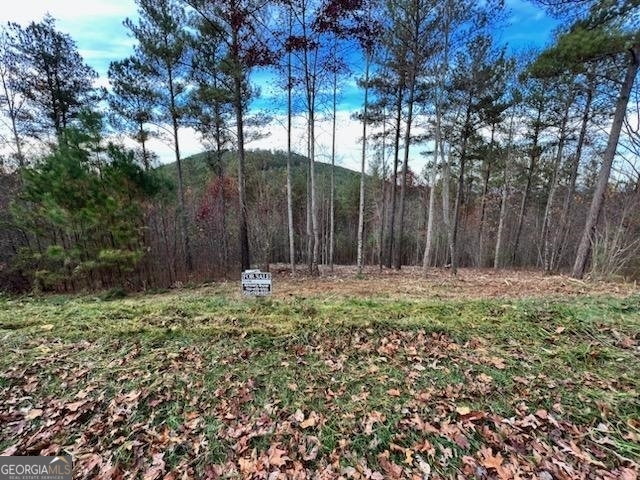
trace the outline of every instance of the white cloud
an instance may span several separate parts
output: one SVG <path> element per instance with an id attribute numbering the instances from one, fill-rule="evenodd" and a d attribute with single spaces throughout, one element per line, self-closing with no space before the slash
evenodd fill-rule
<path id="1" fill-rule="evenodd" d="M 79 4 L 70 0 L 6 0 L 0 12 L 0 22 L 13 21 L 23 24 L 40 20 L 47 12 L 57 19 L 56 27 L 71 36 L 76 42 L 79 51 L 87 63 L 100 73 L 99 85 L 107 86 L 106 73 L 110 61 L 122 59 L 131 54 L 134 41 L 129 37 L 122 23 L 125 18 L 134 18 L 138 15 L 135 0 L 85 0 Z M 340 165 L 357 171 L 360 167 L 362 124 L 350 118 L 351 113 L 362 106 L 361 92 L 356 83 L 356 77 L 362 74 L 358 71 L 355 76 L 341 80 L 340 99 L 342 103 L 337 122 L 336 159 Z M 551 23 L 543 20 L 542 10 L 524 0 L 506 0 L 512 15 L 512 26 L 505 38 L 516 43 L 528 37 L 533 40 L 546 36 Z M 285 118 L 281 116 L 276 118 L 268 128 L 270 136 L 246 145 L 252 149 L 287 150 Z M 330 162 L 331 144 L 331 121 L 319 119 L 316 129 L 316 144 L 317 160 Z M 262 72 L 254 77 L 262 86 L 264 104 L 284 98 L 284 93 L 269 80 L 269 74 Z M 181 150 L 185 157 L 203 150 L 196 132 L 191 129 L 182 129 L 180 133 Z M 300 154 L 306 154 L 306 129 L 304 118 L 300 116 L 294 120 L 293 149 Z M 160 140 L 152 142 L 152 146 L 164 164 L 173 161 L 173 148 Z M 425 161 L 418 153 L 424 148 L 417 146 L 411 149 L 410 167 L 416 172 L 421 172 Z"/>
<path id="2" fill-rule="evenodd" d="M 359 122 L 349 119 L 349 112 L 339 112 L 336 124 L 336 163 L 350 169 L 359 170 L 362 145 L 360 141 L 362 126 Z M 277 116 L 265 129 L 269 136 L 247 143 L 246 148 L 279 151 L 286 151 L 287 147 L 286 117 Z M 318 161 L 329 163 L 331 159 L 331 132 L 332 126 L 330 120 L 316 122 L 316 157 Z M 200 142 L 198 133 L 190 128 L 182 128 L 179 133 L 179 139 L 182 156 L 186 157 L 203 151 L 204 148 Z M 306 156 L 306 126 L 305 119 L 299 116 L 294 118 L 292 132 L 292 151 Z M 150 144 L 150 148 L 158 155 L 160 163 L 170 163 L 175 160 L 173 148 L 170 143 L 155 139 Z"/>
<path id="3" fill-rule="evenodd" d="M 56 29 L 71 36 L 86 63 L 93 67 L 101 76 L 105 76 L 110 62 L 124 58 L 132 53 L 133 41 L 128 35 L 123 23 L 124 19 L 137 17 L 137 7 L 134 0 L 85 0 L 80 4 L 67 0 L 24 0 L 9 3 L 0 10 L 0 23 L 14 22 L 25 26 L 31 22 L 39 22 L 48 12 L 56 21 Z"/>
<path id="4" fill-rule="evenodd" d="M 336 124 L 336 163 L 350 169 L 359 170 L 361 151 L 361 143 L 359 139 L 362 128 L 360 123 L 351 119 L 348 112 L 338 112 Z M 277 116 L 266 129 L 269 133 L 268 137 L 252 142 L 247 147 L 253 149 L 280 150 L 285 151 L 287 146 L 286 116 Z M 331 160 L 332 124 L 331 119 L 316 121 L 315 133 L 316 137 L 315 151 L 317 160 L 328 164 Z M 307 144 L 306 121 L 302 116 L 294 117 L 292 128 L 292 150 L 306 156 Z"/>
<path id="5" fill-rule="evenodd" d="M 362 152 L 361 136 L 362 132 L 362 124 L 358 121 L 351 119 L 349 111 L 339 111 L 336 124 L 336 164 L 349 169 L 359 172 Z M 257 149 L 273 151 L 287 151 L 287 141 L 286 116 L 281 115 L 275 117 L 269 125 L 264 128 L 268 136 L 246 144 L 247 149 Z M 325 163 L 331 163 L 332 133 L 332 123 L 330 119 L 320 120 L 316 123 L 316 144 L 315 148 L 316 160 Z M 292 129 L 292 150 L 296 153 L 306 156 L 307 148 L 307 131 L 305 117 L 298 116 L 293 118 Z M 182 158 L 202 152 L 205 148 L 200 142 L 197 132 L 190 128 L 182 128 L 179 133 Z M 172 144 L 156 139 L 148 145 L 158 155 L 160 163 L 171 163 L 175 161 L 175 157 Z M 428 148 L 424 145 L 416 145 L 411 147 L 409 163 L 410 169 L 417 174 L 421 174 L 427 159 L 419 153 Z M 370 144 L 366 157 L 366 170 L 373 156 L 373 149 Z M 402 161 L 404 151 L 400 151 L 400 156 Z"/>
<path id="6" fill-rule="evenodd" d="M 39 21 L 47 12 L 62 23 L 83 20 L 108 17 L 120 17 L 124 18 L 136 14 L 136 8 L 134 0 L 85 0 L 81 4 L 67 0 L 24 0 L 16 2 L 6 2 L 0 13 L 0 22 L 10 21 L 22 24 L 27 24 L 32 21 Z"/>

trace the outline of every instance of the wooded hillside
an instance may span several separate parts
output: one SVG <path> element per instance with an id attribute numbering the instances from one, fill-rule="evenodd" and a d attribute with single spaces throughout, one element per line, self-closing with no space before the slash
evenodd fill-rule
<path id="1" fill-rule="evenodd" d="M 130 57 L 111 62 L 107 89 L 97 87 L 98 74 L 84 62 L 71 36 L 58 31 L 52 16 L 26 26 L 10 23 L 0 31 L 0 101 L 2 152 L 0 175 L 0 290 L 150 289 L 237 275 L 242 268 L 280 263 L 318 275 L 338 264 L 374 265 L 399 269 L 404 265 L 477 268 L 531 268 L 574 275 L 637 277 L 640 272 L 640 90 L 635 81 L 640 59 L 638 0 L 569 2 L 559 1 L 533 2 L 561 24 L 554 40 L 542 51 L 515 51 L 499 41 L 504 2 L 405 0 L 376 0 L 261 3 L 254 0 L 137 0 L 138 17 L 124 22 L 136 42 Z M 336 166 L 342 146 L 335 141 L 338 110 L 349 110 L 361 129 L 360 172 Z M 275 115 L 287 125 L 288 141 L 267 151 L 250 149 L 252 139 L 266 136 Z M 188 129 L 200 134 L 203 153 L 186 159 L 181 150 L 180 133 Z M 262 109 L 255 79 L 267 72 L 273 80 L 272 107 Z M 159 165 L 151 146 L 153 138 L 167 142 L 174 152 L 173 164 Z M 293 119 L 304 119 L 306 149 L 302 156 L 292 149 Z M 318 151 L 319 125 L 332 125 L 331 152 Z"/>

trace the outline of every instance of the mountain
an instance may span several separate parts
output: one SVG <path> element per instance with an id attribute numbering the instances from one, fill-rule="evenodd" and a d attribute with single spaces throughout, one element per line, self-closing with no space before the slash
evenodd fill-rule
<path id="1" fill-rule="evenodd" d="M 182 159 L 182 170 L 185 189 L 192 189 L 197 191 L 205 187 L 208 183 L 221 170 L 233 177 L 237 177 L 237 166 L 235 152 L 225 152 L 222 157 L 222 166 L 217 165 L 214 152 L 202 152 Z M 246 162 L 245 169 L 248 177 L 258 172 L 279 176 L 286 174 L 287 158 L 287 153 L 282 151 L 254 150 L 247 150 L 246 155 Z M 361 173 L 336 165 L 335 170 L 335 179 L 337 191 L 358 181 Z M 302 179 L 306 179 L 309 161 L 306 157 L 293 153 L 291 162 L 292 170 L 292 178 L 295 184 Z M 316 178 L 320 181 L 330 178 L 331 170 L 331 165 L 323 162 L 316 162 L 315 167 Z M 177 175 L 175 162 L 162 165 L 157 169 L 173 180 Z"/>

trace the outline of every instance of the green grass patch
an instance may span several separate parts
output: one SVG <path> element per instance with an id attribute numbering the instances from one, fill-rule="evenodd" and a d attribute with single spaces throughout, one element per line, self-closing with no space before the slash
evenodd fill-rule
<path id="1" fill-rule="evenodd" d="M 466 301 L 396 300 L 384 296 L 368 298 L 308 298 L 243 300 L 228 286 L 213 291 L 193 289 L 143 296 L 73 296 L 0 298 L 0 335 L 5 353 L 0 359 L 0 388 L 3 416 L 0 451 L 14 447 L 17 454 L 57 453 L 66 448 L 85 460 L 92 454 L 107 455 L 103 462 L 141 475 L 153 466 L 153 455 L 164 451 L 162 471 L 177 470 L 199 475 L 219 470 L 248 476 L 252 469 L 348 472 L 355 467 L 389 476 L 419 472 L 415 455 L 423 457 L 440 476 L 454 478 L 471 465 L 488 469 L 490 452 L 502 452 L 504 468 L 528 472 L 538 443 L 579 472 L 603 467 L 614 473 L 635 468 L 638 461 L 640 366 L 640 298 L 587 297 L 565 301 L 525 300 Z M 580 452 L 567 453 L 571 440 Z M 552 471 L 554 462 L 535 467 Z"/>

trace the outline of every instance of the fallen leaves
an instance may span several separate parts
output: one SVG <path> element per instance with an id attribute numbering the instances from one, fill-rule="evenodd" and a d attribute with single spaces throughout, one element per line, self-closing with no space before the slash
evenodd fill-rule
<path id="1" fill-rule="evenodd" d="M 25 415 L 25 419 L 29 420 L 33 420 L 37 418 L 42 416 L 44 412 L 42 409 L 33 408 L 28 411 Z"/>
<path id="2" fill-rule="evenodd" d="M 637 443 L 639 425 L 632 419 L 614 423 L 616 403 L 590 404 L 598 423 L 581 422 L 561 393 L 575 391 L 575 385 L 541 370 L 524 346 L 509 343 L 496 346 L 489 335 L 460 342 L 443 332 L 434 333 L 420 328 L 401 330 L 386 325 L 309 333 L 301 343 L 295 335 L 284 340 L 246 334 L 196 342 L 181 336 L 178 341 L 152 339 L 148 344 L 119 339 L 97 344 L 29 344 L 39 361 L 31 362 L 18 358 L 0 374 L 0 436 L 5 439 L 3 455 L 38 455 L 71 452 L 75 460 L 74 478 L 167 480 L 228 478 L 285 479 L 323 478 L 440 480 L 450 478 L 505 479 L 509 478 L 637 480 L 638 465 L 616 448 L 622 442 Z M 562 355 L 560 342 L 573 335 L 574 329 L 548 325 L 545 336 L 558 335 L 553 362 Z M 619 383 L 605 382 L 597 387 L 608 395 L 620 388 L 629 397 L 634 391 Z M 630 332 L 619 333 L 619 348 L 628 349 Z M 579 378 L 592 384 L 601 380 L 594 371 Z"/>
<path id="3" fill-rule="evenodd" d="M 394 388 L 387 390 L 387 394 L 392 397 L 400 397 L 401 394 L 399 390 L 395 388 Z"/>
<path id="4" fill-rule="evenodd" d="M 496 470 L 502 469 L 502 464 L 504 460 L 500 452 L 494 455 L 491 449 L 486 447 L 484 447 L 479 450 L 479 453 L 482 459 L 481 463 L 484 467 L 489 468 Z"/>
<path id="5" fill-rule="evenodd" d="M 385 478 L 394 480 L 402 478 L 403 474 L 403 470 L 402 467 L 393 462 L 390 458 L 390 451 L 385 451 L 380 453 L 377 457 L 378 462 L 381 468 L 385 474 Z"/>
<path id="6" fill-rule="evenodd" d="M 386 417 L 383 413 L 373 410 L 375 411 L 370 412 L 366 419 L 364 423 L 364 432 L 366 435 L 370 435 L 373 433 L 373 429 L 374 425 L 378 423 L 380 424 L 385 423 Z"/>
<path id="7" fill-rule="evenodd" d="M 467 406 L 457 406 L 455 410 L 460 416 L 464 416 L 468 415 L 471 411 L 471 409 Z"/>
<path id="8" fill-rule="evenodd" d="M 319 417 L 317 413 L 312 411 L 307 418 L 300 423 L 300 427 L 303 429 L 314 427 L 318 425 L 319 419 Z"/>
<path id="9" fill-rule="evenodd" d="M 279 444 L 272 444 L 267 452 L 267 466 L 271 466 L 280 467 L 284 466 L 290 459 L 286 454 L 286 450 L 279 448 Z"/>
<path id="10" fill-rule="evenodd" d="M 166 466 L 164 459 L 164 453 L 157 453 L 152 455 L 152 459 L 153 458 L 151 467 L 145 472 L 143 476 L 143 480 L 156 480 L 164 473 Z"/>

